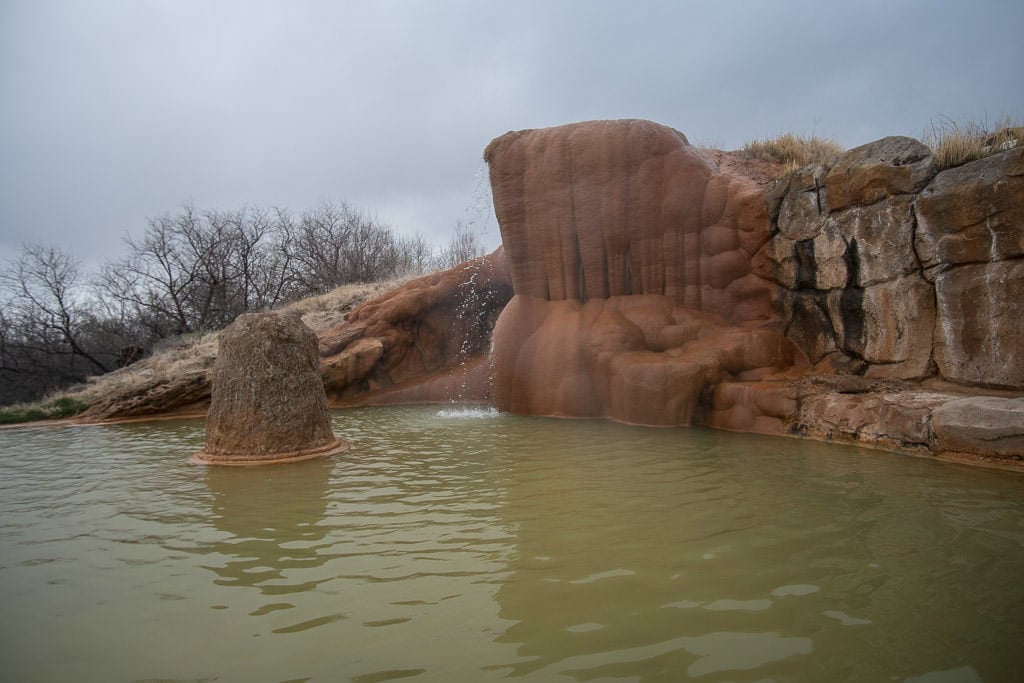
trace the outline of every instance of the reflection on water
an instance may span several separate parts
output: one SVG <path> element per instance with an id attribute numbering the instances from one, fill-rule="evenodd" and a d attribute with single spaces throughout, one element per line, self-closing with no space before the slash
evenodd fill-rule
<path id="1" fill-rule="evenodd" d="M 315 589 L 322 580 L 314 570 L 326 562 L 326 527 L 323 523 L 326 515 L 330 474 L 335 464 L 326 458 L 298 462 L 288 467 L 248 467 L 237 471 L 223 467 L 204 467 L 204 481 L 212 496 L 210 522 L 224 534 L 212 542 L 189 547 L 189 551 L 204 556 L 219 556 L 225 558 L 222 564 L 204 565 L 219 576 L 218 585 L 256 587 L 265 595 L 299 593 Z M 310 580 L 295 582 L 289 577 L 308 576 Z"/>
<path id="2" fill-rule="evenodd" d="M 259 469 L 188 466 L 186 457 L 202 443 L 202 421 L 0 432 L 0 661 L 9 680 L 422 680 L 711 681 L 818 680 L 1014 681 L 1024 629 L 1024 476 L 811 443 L 695 430 L 649 430 L 599 422 L 524 419 L 482 411 L 394 408 L 336 412 L 334 428 L 355 446 L 340 456 Z"/>

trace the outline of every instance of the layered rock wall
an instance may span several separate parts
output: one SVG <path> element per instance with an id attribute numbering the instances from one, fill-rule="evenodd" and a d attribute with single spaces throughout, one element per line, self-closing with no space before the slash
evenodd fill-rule
<path id="1" fill-rule="evenodd" d="M 820 370 L 875 379 L 918 380 L 933 377 L 971 386 L 1024 389 L 1024 259 L 1024 148 L 1012 150 L 939 173 L 929 148 L 912 138 L 892 137 L 848 151 L 831 165 L 803 169 L 776 183 L 767 193 L 773 236 L 755 258 L 755 271 L 783 287 L 787 335 Z"/>

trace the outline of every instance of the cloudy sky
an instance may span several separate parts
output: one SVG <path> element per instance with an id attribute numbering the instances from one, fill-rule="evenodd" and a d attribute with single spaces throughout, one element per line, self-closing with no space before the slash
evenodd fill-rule
<path id="1" fill-rule="evenodd" d="M 926 0 L 649 2 L 544 0 L 320 1 L 116 0 L 0 0 L 0 258 L 11 258 L 26 240 L 59 244 L 90 265 L 119 254 L 124 234 L 142 234 L 147 220 L 189 203 L 201 209 L 284 206 L 296 211 L 343 199 L 408 234 L 419 232 L 440 245 L 457 220 L 473 221 L 482 208 L 490 212 L 482 150 L 491 139 L 507 131 L 593 119 L 645 117 L 680 129 L 694 142 L 733 150 L 749 140 L 788 131 L 829 136 L 850 147 L 893 133 L 918 136 L 942 118 L 993 122 L 1006 115 L 1024 120 L 1024 3 Z M 482 229 L 489 244 L 498 244 L 493 216 Z"/>

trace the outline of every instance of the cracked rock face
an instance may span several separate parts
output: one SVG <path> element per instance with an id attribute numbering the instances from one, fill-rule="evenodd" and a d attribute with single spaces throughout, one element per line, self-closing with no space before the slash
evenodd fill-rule
<path id="1" fill-rule="evenodd" d="M 308 458 L 346 449 L 348 444 L 334 436 L 319 367 L 318 346 L 315 334 L 295 315 L 279 313 L 242 314 L 218 336 L 219 350 L 213 374 L 211 405 L 207 416 L 205 448 L 193 457 L 198 462 L 214 464 L 258 464 Z"/>
<path id="2" fill-rule="evenodd" d="M 1024 398 L 1013 399 L 996 397 L 972 397 L 948 402 L 935 410 L 932 416 L 932 423 L 940 448 L 947 451 L 1020 457 L 1024 452 Z"/>
<path id="3" fill-rule="evenodd" d="M 830 168 L 818 167 L 795 172 L 778 195 L 773 237 L 755 257 L 756 271 L 788 290 L 784 294 L 787 335 L 820 370 L 852 371 L 870 378 L 913 380 L 935 375 L 954 382 L 978 386 L 1024 389 L 1024 352 L 1019 342 L 1024 332 L 1024 149 L 1016 149 L 938 173 L 927 147 L 912 139 L 894 136 L 846 152 Z"/>
<path id="4" fill-rule="evenodd" d="M 915 245 L 921 257 L 925 276 L 934 283 L 938 317 L 935 333 L 935 361 L 943 378 L 974 385 L 1024 388 L 1024 270 L 1024 148 L 1018 148 L 939 173 L 916 200 L 918 227 Z"/>

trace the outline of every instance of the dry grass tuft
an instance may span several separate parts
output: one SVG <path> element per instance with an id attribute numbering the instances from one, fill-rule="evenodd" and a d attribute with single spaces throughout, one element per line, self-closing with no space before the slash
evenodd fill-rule
<path id="1" fill-rule="evenodd" d="M 1009 118 L 1005 117 L 992 128 L 974 121 L 958 122 L 948 119 L 941 120 L 938 124 L 932 122 L 930 128 L 923 136 L 923 140 L 932 150 L 940 170 L 957 166 L 1013 148 L 1024 142 L 1024 125 Z"/>
<path id="2" fill-rule="evenodd" d="M 782 164 L 789 170 L 808 165 L 825 163 L 844 152 L 844 148 L 834 140 L 813 136 L 802 136 L 786 133 L 770 139 L 753 141 L 745 143 L 743 152 L 747 158 L 768 161 Z"/>

